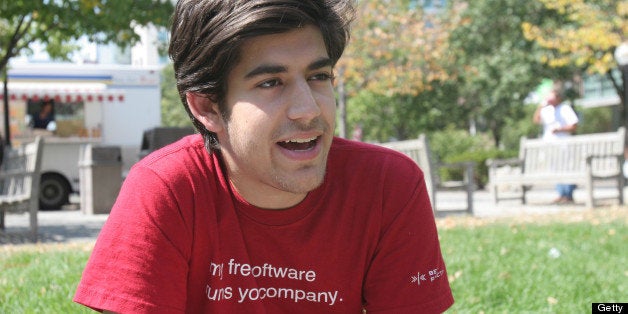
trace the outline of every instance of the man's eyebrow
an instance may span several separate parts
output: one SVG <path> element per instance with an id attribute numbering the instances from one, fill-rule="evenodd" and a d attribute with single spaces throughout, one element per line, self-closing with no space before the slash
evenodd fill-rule
<path id="1" fill-rule="evenodd" d="M 288 70 L 286 66 L 273 64 L 262 64 L 252 70 L 245 75 L 244 78 L 247 79 L 260 75 L 265 74 L 275 74 L 285 72 Z M 325 57 L 315 61 L 308 65 L 307 70 L 314 70 L 333 65 L 333 61 L 329 58 Z"/>
<path id="2" fill-rule="evenodd" d="M 280 65 L 266 64 L 262 64 L 249 72 L 244 76 L 245 80 L 259 75 L 266 74 L 273 74 L 285 72 L 288 70 L 285 66 Z"/>
<path id="3" fill-rule="evenodd" d="M 324 57 L 325 58 L 321 58 L 313 62 L 308 66 L 308 70 L 314 70 L 323 68 L 329 66 L 333 66 L 333 62 L 330 58 Z"/>

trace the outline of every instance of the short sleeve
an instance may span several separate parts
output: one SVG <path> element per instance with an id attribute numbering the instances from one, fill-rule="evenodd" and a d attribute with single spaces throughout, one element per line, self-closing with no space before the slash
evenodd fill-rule
<path id="1" fill-rule="evenodd" d="M 400 184 L 392 194 L 397 199 L 382 210 L 385 223 L 373 260 L 366 276 L 363 294 L 367 313 L 441 313 L 454 304 L 441 251 L 433 214 L 422 173 L 417 169 L 410 176 L 412 184 Z M 405 198 L 401 197 L 405 193 Z"/>
<path id="2" fill-rule="evenodd" d="M 563 118 L 566 125 L 570 125 L 577 124 L 579 121 L 578 117 L 574 110 L 568 105 L 562 105 L 561 108 L 561 115 Z"/>
<path id="3" fill-rule="evenodd" d="M 171 313 L 181 313 L 185 310 L 189 246 L 187 245 L 188 227 L 176 201 L 167 185 L 154 173 L 147 168 L 135 167 L 128 175 L 107 221 L 104 225 L 77 289 L 74 301 L 98 310 L 104 309 L 119 312 L 143 313 L 148 312 Z"/>

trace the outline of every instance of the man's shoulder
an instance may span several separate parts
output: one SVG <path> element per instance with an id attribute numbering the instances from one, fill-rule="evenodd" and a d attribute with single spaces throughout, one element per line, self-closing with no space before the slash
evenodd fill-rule
<path id="1" fill-rule="evenodd" d="M 562 102 L 557 106 L 558 110 L 565 110 L 574 111 L 574 109 L 571 105 L 570 103 L 566 102 Z"/>
<path id="2" fill-rule="evenodd" d="M 332 147 L 330 154 L 330 159 L 334 166 L 348 167 L 352 169 L 359 168 L 364 168 L 376 170 L 387 170 L 392 176 L 395 172 L 408 173 L 416 173 L 418 166 L 413 160 L 406 155 L 400 152 L 372 143 L 357 142 L 339 138 L 335 138 Z"/>
<path id="3" fill-rule="evenodd" d="M 340 138 L 334 138 L 331 150 L 333 152 L 336 154 L 358 154 L 368 156 L 372 158 L 382 158 L 384 159 L 392 157 L 393 158 L 401 157 L 405 159 L 407 156 L 402 153 L 383 146 L 377 143 L 371 143 L 354 141 Z"/>

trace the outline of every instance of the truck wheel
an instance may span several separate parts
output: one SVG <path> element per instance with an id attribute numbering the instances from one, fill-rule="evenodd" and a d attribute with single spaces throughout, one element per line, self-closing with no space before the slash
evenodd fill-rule
<path id="1" fill-rule="evenodd" d="M 70 186 L 64 177 L 57 174 L 48 173 L 46 174 L 42 174 L 40 182 L 39 203 L 40 210 L 56 210 L 61 209 L 61 207 L 69 202 Z"/>

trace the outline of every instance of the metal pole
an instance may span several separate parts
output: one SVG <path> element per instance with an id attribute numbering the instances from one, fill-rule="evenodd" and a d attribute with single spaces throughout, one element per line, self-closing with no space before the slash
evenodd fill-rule
<path id="1" fill-rule="evenodd" d="M 622 102 L 624 113 L 624 127 L 628 128 L 628 65 L 621 66 L 621 68 L 623 85 L 623 95 Z"/>
<path id="2" fill-rule="evenodd" d="M 621 76 L 623 89 L 620 98 L 624 116 L 624 129 L 628 130 L 628 64 L 624 65 L 620 65 L 619 68 L 621 71 Z M 626 132 L 626 136 L 624 139 L 624 159 L 628 161 L 628 132 Z M 624 177 L 626 174 L 624 172 Z"/>

